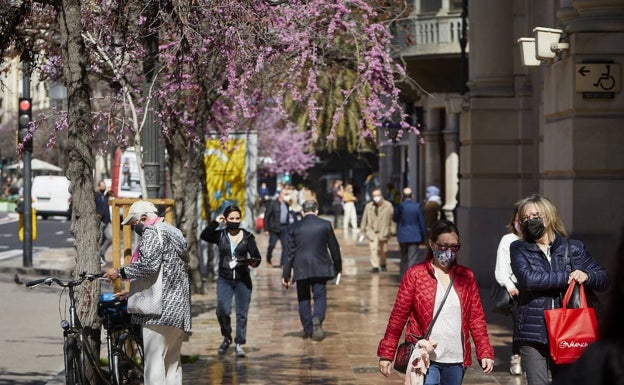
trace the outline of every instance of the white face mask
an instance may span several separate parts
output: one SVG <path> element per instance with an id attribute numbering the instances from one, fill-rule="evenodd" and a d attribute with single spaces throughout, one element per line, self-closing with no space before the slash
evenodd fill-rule
<path id="1" fill-rule="evenodd" d="M 381 201 L 382 198 L 378 196 L 374 196 L 376 197 L 373 197 L 373 201 L 376 203 L 382 202 Z"/>
<path id="2" fill-rule="evenodd" d="M 290 199 L 291 199 L 289 195 L 285 195 L 287 196 L 284 196 L 283 200 L 286 202 L 290 201 Z"/>

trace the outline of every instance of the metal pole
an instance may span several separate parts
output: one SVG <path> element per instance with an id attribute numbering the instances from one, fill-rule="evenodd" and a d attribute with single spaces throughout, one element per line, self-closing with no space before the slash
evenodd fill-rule
<path id="1" fill-rule="evenodd" d="M 32 210 L 31 187 L 32 180 L 31 173 L 31 161 L 32 155 L 30 150 L 25 150 L 23 154 L 23 222 L 24 227 L 23 250 L 23 267 L 32 267 Z M 28 98 L 30 97 L 30 79 L 28 73 L 28 64 L 24 63 L 23 89 L 22 91 L 23 97 Z"/>
<path id="2" fill-rule="evenodd" d="M 150 199 L 160 198 L 160 157 L 161 150 L 159 144 L 159 125 L 157 120 L 155 111 L 158 107 L 156 96 L 152 96 L 146 106 L 145 114 L 146 114 L 144 133 L 142 136 L 143 152 L 143 164 L 145 175 L 147 192 Z M 144 95 L 147 96 L 151 89 L 153 94 L 158 87 L 155 83 L 158 72 L 158 33 L 155 31 L 157 22 L 156 18 L 157 13 L 152 2 L 149 7 L 146 11 L 147 13 L 147 26 L 150 30 L 145 38 L 144 45 L 146 52 L 146 58 L 144 59 L 143 68 L 145 78 L 144 82 Z"/>

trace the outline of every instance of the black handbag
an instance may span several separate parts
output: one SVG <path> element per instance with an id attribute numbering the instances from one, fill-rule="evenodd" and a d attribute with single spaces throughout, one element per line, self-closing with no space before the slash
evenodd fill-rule
<path id="1" fill-rule="evenodd" d="M 504 315 L 510 315 L 513 304 L 513 300 L 506 288 L 500 285 L 496 285 L 493 290 L 491 296 L 493 298 L 494 302 L 492 311 Z"/>
<path id="2" fill-rule="evenodd" d="M 402 373 L 406 373 L 407 368 L 409 364 L 409 360 L 413 352 L 416 347 L 416 343 L 409 341 L 405 341 L 399 345 L 396 351 L 394 362 L 394 369 Z M 456 275 L 453 275 L 446 290 L 445 294 L 439 307 L 436 312 L 423 337 L 417 336 L 410 334 L 411 337 L 416 341 L 429 338 L 433 326 L 447 298 Z"/>

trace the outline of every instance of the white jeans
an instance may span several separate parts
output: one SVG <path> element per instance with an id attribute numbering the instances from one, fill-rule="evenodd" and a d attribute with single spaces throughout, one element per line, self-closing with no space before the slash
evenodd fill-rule
<path id="1" fill-rule="evenodd" d="M 343 204 L 344 215 L 343 218 L 343 231 L 345 234 L 348 230 L 350 224 L 354 230 L 358 230 L 357 223 L 357 214 L 355 204 L 354 202 L 347 202 Z"/>
<path id="2" fill-rule="evenodd" d="M 182 385 L 181 347 L 183 339 L 184 333 L 182 329 L 168 326 L 156 325 L 143 325 L 142 330 L 144 350 L 144 385 Z"/>

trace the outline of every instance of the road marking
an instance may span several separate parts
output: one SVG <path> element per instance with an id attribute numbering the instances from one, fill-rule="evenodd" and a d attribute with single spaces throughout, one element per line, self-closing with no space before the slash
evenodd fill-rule
<path id="1" fill-rule="evenodd" d="M 23 250 L 14 249 L 13 250 L 9 250 L 4 252 L 0 252 L 0 261 L 3 261 L 13 259 L 22 256 Z"/>

